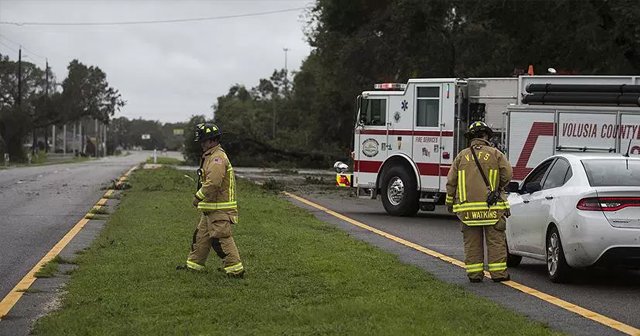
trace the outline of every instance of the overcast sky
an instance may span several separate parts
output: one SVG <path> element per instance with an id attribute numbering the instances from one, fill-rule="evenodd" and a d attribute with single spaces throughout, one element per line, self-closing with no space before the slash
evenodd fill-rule
<path id="1" fill-rule="evenodd" d="M 211 106 L 218 96 L 225 94 L 231 85 L 238 83 L 251 87 L 257 85 L 259 78 L 269 78 L 274 69 L 284 68 L 285 58 L 284 48 L 288 48 L 288 68 L 290 72 L 298 69 L 311 50 L 303 33 L 306 9 L 263 15 L 194 22 L 97 26 L 53 26 L 0 24 L 0 53 L 16 60 L 18 44 L 22 44 L 25 60 L 36 63 L 43 69 L 46 57 L 59 82 L 66 78 L 66 67 L 72 59 L 78 59 L 86 65 L 96 65 L 106 73 L 109 84 L 120 91 L 127 104 L 116 116 L 157 120 L 164 122 L 186 121 L 191 115 L 202 114 L 212 116 Z M 0 0 L 0 22 L 112 22 L 166 20 L 241 15 L 267 12 L 314 6 L 312 0 L 200 0 L 190 1 L 156 0 L 118 1 L 86 0 L 65 1 L 51 0 Z"/>

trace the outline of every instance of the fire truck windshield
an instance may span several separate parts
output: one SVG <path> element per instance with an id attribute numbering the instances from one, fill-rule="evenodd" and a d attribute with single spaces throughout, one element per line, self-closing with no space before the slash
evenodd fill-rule
<path id="1" fill-rule="evenodd" d="M 384 126 L 386 122 L 386 99 L 376 98 L 368 98 L 362 100 L 362 107 L 360 113 L 360 120 L 364 125 L 375 126 Z"/>

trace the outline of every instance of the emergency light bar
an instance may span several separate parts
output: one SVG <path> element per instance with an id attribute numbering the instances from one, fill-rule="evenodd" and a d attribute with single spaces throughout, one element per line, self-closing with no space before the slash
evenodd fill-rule
<path id="1" fill-rule="evenodd" d="M 407 85 L 403 83 L 381 83 L 379 84 L 375 84 L 374 87 L 375 90 L 400 90 L 404 91 L 405 90 Z"/>

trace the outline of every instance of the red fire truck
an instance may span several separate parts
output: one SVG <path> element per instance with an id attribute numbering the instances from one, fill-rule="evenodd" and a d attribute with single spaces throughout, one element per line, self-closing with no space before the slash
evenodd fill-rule
<path id="1" fill-rule="evenodd" d="M 354 134 L 353 173 L 347 173 L 347 166 L 339 161 L 334 166 L 338 172 L 336 179 L 337 185 L 356 188 L 358 196 L 374 198 L 380 195 L 385 209 L 390 215 L 407 216 L 416 214 L 418 210 L 433 211 L 437 205 L 444 204 L 448 171 L 457 153 L 468 145 L 463 133 L 472 121 L 483 120 L 494 130 L 493 143 L 506 153 L 514 169 L 514 179 L 522 180 L 530 170 L 547 157 L 563 150 L 625 152 L 628 145 L 632 154 L 640 154 L 640 76 L 522 76 L 517 78 L 411 79 L 406 84 L 388 83 L 374 85 L 376 90 L 363 92 L 358 98 L 358 110 Z"/>

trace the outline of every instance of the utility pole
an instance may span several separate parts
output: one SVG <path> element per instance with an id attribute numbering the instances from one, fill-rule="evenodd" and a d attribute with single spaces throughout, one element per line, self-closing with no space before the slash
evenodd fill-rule
<path id="1" fill-rule="evenodd" d="M 287 54 L 289 50 L 289 48 L 283 48 L 283 49 L 285 56 L 285 61 L 284 65 L 285 71 L 285 76 L 284 80 L 285 88 L 285 93 L 289 92 L 288 91 L 288 75 L 287 58 Z"/>
<path id="2" fill-rule="evenodd" d="M 22 58 L 21 47 L 19 48 L 18 67 L 18 71 L 17 69 L 18 75 L 18 93 L 16 103 L 20 110 L 21 104 L 22 84 L 22 78 L 21 60 Z"/>
<path id="3" fill-rule="evenodd" d="M 45 95 L 48 101 L 49 95 L 49 72 L 48 59 L 44 59 L 46 60 L 45 73 Z M 44 131 L 45 149 L 45 153 L 49 152 L 48 139 L 48 132 L 46 127 L 43 127 Z M 53 139 L 54 151 L 55 153 L 55 128 L 52 128 L 52 135 Z"/>

